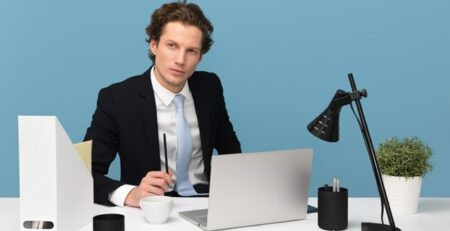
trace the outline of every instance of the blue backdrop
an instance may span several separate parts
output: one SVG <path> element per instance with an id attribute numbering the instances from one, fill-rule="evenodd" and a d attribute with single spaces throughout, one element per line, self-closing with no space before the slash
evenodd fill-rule
<path id="1" fill-rule="evenodd" d="M 330 182 L 333 176 L 340 177 L 343 185 L 349 188 L 351 196 L 377 196 L 374 178 L 359 129 L 350 108 L 343 108 L 341 115 L 341 139 L 339 143 L 326 143 L 315 138 L 306 131 L 306 125 L 323 110 L 337 89 L 351 89 L 346 76 L 350 71 L 354 73 L 358 87 L 368 89 L 369 97 L 362 102 L 375 145 L 392 136 L 406 137 L 419 136 L 433 148 L 434 171 L 423 180 L 422 196 L 450 196 L 450 187 L 448 183 L 450 156 L 448 140 L 450 106 L 450 29 L 450 2 L 445 0 L 389 0 L 367 1 L 356 0 L 336 1 L 212 1 L 193 1 L 199 4 L 215 26 L 214 45 L 197 69 L 215 71 L 222 78 L 228 110 L 244 149 L 248 152 L 305 147 L 313 147 L 315 152 L 310 194 L 315 197 L 317 187 Z M 74 143 L 81 141 L 90 122 L 100 88 L 145 71 L 151 63 L 147 56 L 144 28 L 148 23 L 152 11 L 166 1 L 100 1 L 0 0 L 0 7 L 0 197 L 18 197 L 19 190 L 17 115 L 57 115 Z M 119 175 L 116 162 L 110 174 L 114 177 Z"/>

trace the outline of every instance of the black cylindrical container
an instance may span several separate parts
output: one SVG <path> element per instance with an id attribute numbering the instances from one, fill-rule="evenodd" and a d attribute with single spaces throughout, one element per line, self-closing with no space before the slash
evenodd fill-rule
<path id="1" fill-rule="evenodd" d="M 340 187 L 339 192 L 333 192 L 332 187 L 322 187 L 318 189 L 318 225 L 321 229 L 328 230 L 343 230 L 347 228 L 348 224 L 348 189 Z"/>
<path id="2" fill-rule="evenodd" d="M 124 219 L 124 215 L 118 214 L 104 214 L 100 215 L 94 216 L 93 221 L 93 231 L 124 231 L 125 229 Z"/>

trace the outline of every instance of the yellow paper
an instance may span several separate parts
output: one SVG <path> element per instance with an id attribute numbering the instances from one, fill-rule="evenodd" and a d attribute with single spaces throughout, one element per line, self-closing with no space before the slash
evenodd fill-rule
<path id="1" fill-rule="evenodd" d="M 89 171 L 90 173 L 91 171 L 92 152 L 92 140 L 90 140 L 88 141 L 82 142 L 75 144 L 75 148 L 76 148 L 80 157 Z"/>

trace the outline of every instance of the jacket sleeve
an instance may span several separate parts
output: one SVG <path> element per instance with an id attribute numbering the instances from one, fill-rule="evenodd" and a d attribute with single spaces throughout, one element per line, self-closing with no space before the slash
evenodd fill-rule
<path id="1" fill-rule="evenodd" d="M 94 184 L 94 202 L 105 205 L 112 206 L 114 205 L 109 201 L 109 194 L 124 184 L 119 181 L 110 178 L 106 176 L 108 172 L 111 162 L 116 158 L 118 147 L 118 130 L 115 121 L 115 111 L 113 99 L 109 93 L 108 88 L 104 88 L 99 93 L 97 103 L 97 107 L 92 118 L 91 126 L 87 130 L 84 140 L 93 140 L 92 155 L 92 172 Z"/>
<path id="2" fill-rule="evenodd" d="M 242 152 L 240 143 L 237 137 L 227 111 L 223 92 L 223 88 L 220 81 L 218 77 L 214 74 L 217 80 L 217 92 L 218 102 L 217 134 L 215 142 L 215 147 L 219 154 L 223 154 L 240 153 Z"/>

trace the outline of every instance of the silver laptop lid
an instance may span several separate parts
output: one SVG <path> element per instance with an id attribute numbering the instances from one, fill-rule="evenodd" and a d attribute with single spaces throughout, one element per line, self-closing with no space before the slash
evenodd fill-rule
<path id="1" fill-rule="evenodd" d="M 308 195 L 312 162 L 312 149 L 297 149 L 291 150 L 213 156 L 211 167 L 210 195 L 209 200 L 207 229 L 212 230 L 254 225 L 302 219 L 306 217 Z"/>

